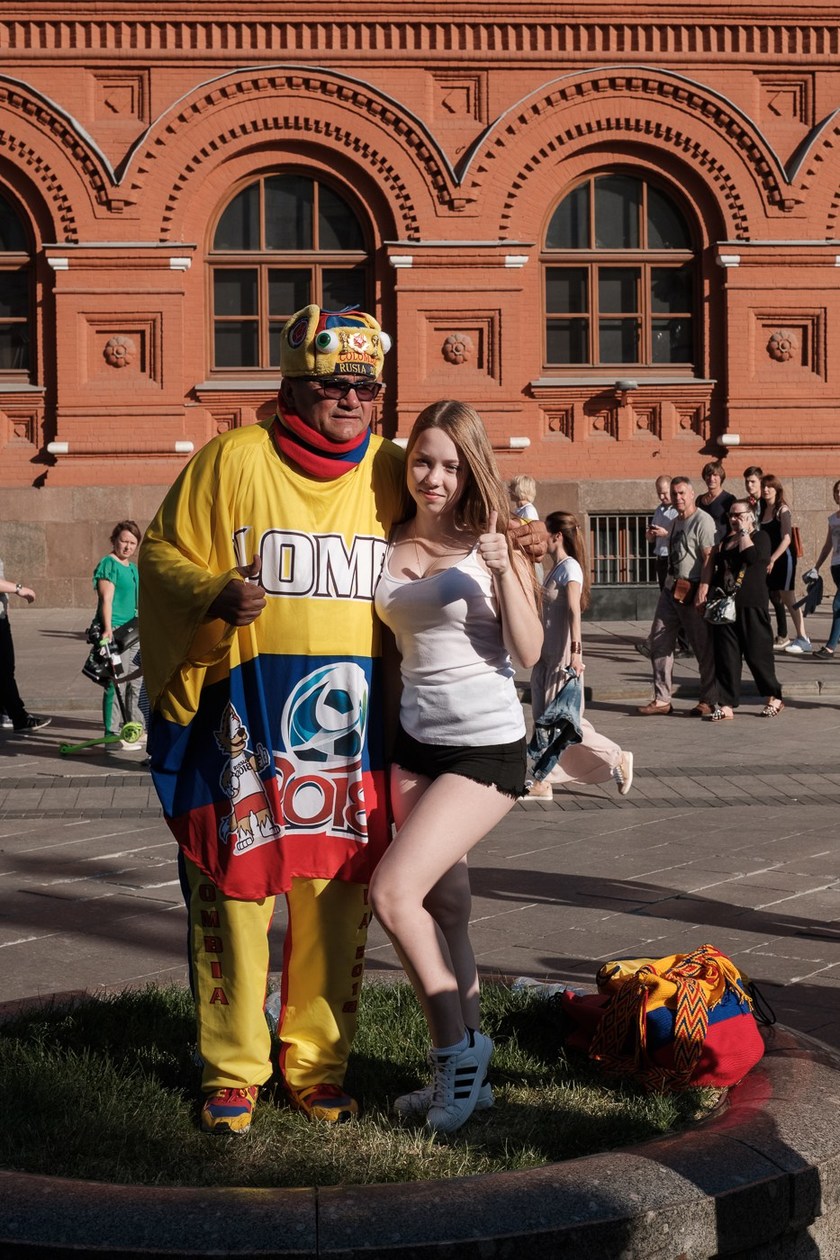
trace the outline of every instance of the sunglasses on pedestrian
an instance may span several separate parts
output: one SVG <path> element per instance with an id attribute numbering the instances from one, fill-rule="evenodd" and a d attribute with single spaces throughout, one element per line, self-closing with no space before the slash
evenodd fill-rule
<path id="1" fill-rule="evenodd" d="M 346 398 L 353 390 L 360 402 L 370 402 L 376 399 L 384 387 L 383 383 L 365 380 L 361 381 L 341 377 L 337 378 L 325 378 L 309 376 L 297 378 L 318 386 L 324 397 L 330 400 L 340 400 Z"/>

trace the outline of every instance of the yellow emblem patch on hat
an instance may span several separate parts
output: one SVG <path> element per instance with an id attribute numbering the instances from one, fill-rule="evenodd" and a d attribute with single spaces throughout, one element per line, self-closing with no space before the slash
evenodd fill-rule
<path id="1" fill-rule="evenodd" d="M 353 307 L 337 312 L 324 311 L 314 303 L 291 315 L 281 332 L 280 369 L 284 377 L 352 375 L 378 377 L 382 370 L 385 354 L 391 347 L 391 340 L 373 316 Z"/>

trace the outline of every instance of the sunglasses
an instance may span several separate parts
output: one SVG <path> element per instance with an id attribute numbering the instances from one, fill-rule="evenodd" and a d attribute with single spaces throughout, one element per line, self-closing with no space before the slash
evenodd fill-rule
<path id="1" fill-rule="evenodd" d="M 381 382 L 360 381 L 344 378 L 325 378 L 307 376 L 297 378 L 317 385 L 324 397 L 330 400 L 340 400 L 346 398 L 351 391 L 355 392 L 359 402 L 368 402 L 373 401 L 377 398 L 384 386 Z"/>

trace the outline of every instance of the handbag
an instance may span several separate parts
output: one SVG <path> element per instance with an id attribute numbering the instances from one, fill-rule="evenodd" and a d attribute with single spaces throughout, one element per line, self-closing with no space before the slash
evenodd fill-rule
<path id="1" fill-rule="evenodd" d="M 769 1024 L 775 1021 L 748 978 L 729 958 L 708 943 L 693 951 L 657 959 L 625 959 L 605 963 L 596 974 L 598 995 L 589 996 L 566 992 L 562 996 L 563 1009 L 579 1030 L 587 1029 L 586 1048 L 590 1059 L 609 1075 L 635 1080 L 648 1090 L 669 1091 L 701 1086 L 726 1087 L 738 1083 L 764 1055 L 764 1044 L 756 1017 Z M 575 1045 L 575 1035 L 566 1039 L 568 1045 Z"/>
<path id="2" fill-rule="evenodd" d="M 707 600 L 704 613 L 704 619 L 714 625 L 733 623 L 736 619 L 736 604 L 735 597 L 742 584 L 747 567 L 742 566 L 731 592 L 727 593 L 716 587 L 713 598 Z"/>
<path id="3" fill-rule="evenodd" d="M 704 619 L 714 625 L 733 623 L 736 618 L 735 597 L 731 594 L 727 595 L 719 591 L 715 591 L 715 597 L 707 601 L 704 614 Z"/>
<path id="4" fill-rule="evenodd" d="M 112 631 L 112 645 L 102 641 L 103 627 L 97 614 L 92 621 L 86 633 L 86 640 L 91 646 L 81 671 L 90 680 L 106 688 L 116 679 L 120 678 L 124 672 L 120 657 L 126 652 L 137 645 L 139 638 L 138 617 L 134 617 Z"/>
<path id="5" fill-rule="evenodd" d="M 672 589 L 672 595 L 675 602 L 688 606 L 693 602 L 699 583 L 693 581 L 689 579 L 677 577 L 674 581 Z"/>
<path id="6" fill-rule="evenodd" d="M 792 524 L 791 531 L 791 548 L 795 558 L 801 558 L 804 554 L 800 531 L 798 526 Z"/>

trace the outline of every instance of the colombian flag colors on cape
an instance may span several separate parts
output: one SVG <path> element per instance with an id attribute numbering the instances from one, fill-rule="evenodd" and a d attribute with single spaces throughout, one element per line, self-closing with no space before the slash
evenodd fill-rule
<path id="1" fill-rule="evenodd" d="M 379 627 L 371 603 L 392 523 L 402 515 L 404 498 L 403 454 L 395 445 L 374 436 L 360 465 L 334 480 L 312 480 L 277 450 L 269 422 L 222 434 L 197 453 L 168 494 L 146 534 L 139 557 L 141 646 L 144 677 L 153 711 L 149 739 L 153 778 L 169 825 L 185 853 L 229 896 L 251 900 L 287 891 L 294 876 L 366 882 L 387 841 Z M 257 554 L 268 605 L 253 624 L 240 630 L 205 616 L 207 609 L 229 580 Z"/>

